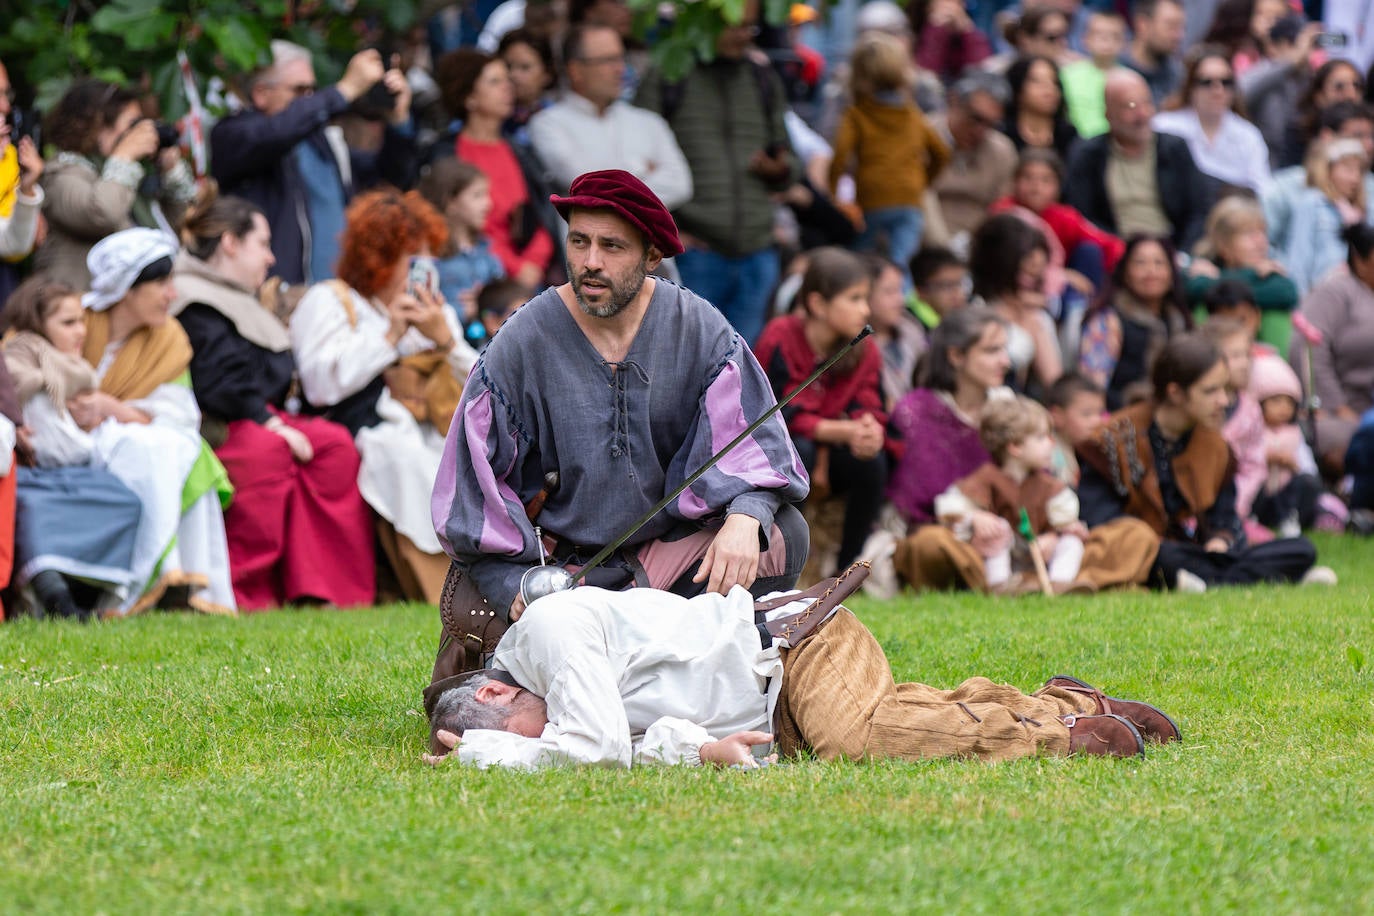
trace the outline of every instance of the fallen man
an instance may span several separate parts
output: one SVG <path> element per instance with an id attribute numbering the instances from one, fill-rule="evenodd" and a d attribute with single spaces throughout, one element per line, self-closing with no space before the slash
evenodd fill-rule
<path id="1" fill-rule="evenodd" d="M 993 762 L 1043 753 L 1130 756 L 1144 753 L 1144 741 L 1179 740 L 1174 721 L 1151 705 L 1109 698 L 1075 678 L 1056 676 L 1032 696 L 982 678 L 971 678 L 950 692 L 918 684 L 895 684 L 884 652 L 867 628 L 838 601 L 853 590 L 844 581 L 857 567 L 821 595 L 798 593 L 758 604 L 744 587 L 688 599 L 651 588 L 616 592 L 585 586 L 539 598 L 501 639 L 491 668 L 438 681 L 424 692 L 431 725 L 431 764 L 453 755 L 468 765 L 528 768 L 569 763 L 621 767 L 649 763 L 757 766 L 754 748 L 776 742 L 775 752 L 784 757 L 808 750 L 823 759 L 974 757 Z"/>

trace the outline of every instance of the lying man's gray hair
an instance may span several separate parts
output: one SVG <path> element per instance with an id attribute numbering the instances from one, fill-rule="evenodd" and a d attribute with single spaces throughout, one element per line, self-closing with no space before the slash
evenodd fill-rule
<path id="1" fill-rule="evenodd" d="M 446 730 L 461 736 L 469 729 L 504 730 L 510 716 L 510 708 L 483 703 L 477 699 L 476 694 L 482 687 L 493 682 L 491 678 L 481 675 L 471 678 L 460 686 L 444 691 L 436 701 L 431 719 L 432 730 Z"/>

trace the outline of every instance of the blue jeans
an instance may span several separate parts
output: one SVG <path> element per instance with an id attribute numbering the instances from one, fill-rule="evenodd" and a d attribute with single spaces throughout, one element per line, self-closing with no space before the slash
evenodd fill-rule
<path id="1" fill-rule="evenodd" d="M 776 252 L 770 247 L 748 255 L 728 257 L 706 249 L 694 249 L 677 256 L 675 261 L 682 278 L 682 285 L 708 301 L 718 309 L 750 346 L 761 331 L 767 315 L 769 298 L 778 280 L 780 269 Z"/>
<path id="2" fill-rule="evenodd" d="M 910 291 L 909 262 L 919 248 L 924 226 L 924 215 L 922 210 L 916 207 L 896 206 L 879 208 L 864 211 L 865 230 L 854 245 L 858 251 L 879 251 L 901 268 L 906 279 L 905 288 Z M 879 244 L 885 238 L 886 246 L 880 249 Z"/>

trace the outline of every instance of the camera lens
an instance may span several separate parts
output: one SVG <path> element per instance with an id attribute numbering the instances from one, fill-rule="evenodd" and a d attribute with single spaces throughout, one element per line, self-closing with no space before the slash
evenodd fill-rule
<path id="1" fill-rule="evenodd" d="M 173 126 L 164 122 L 158 121 L 156 127 L 159 144 L 159 150 L 167 149 L 178 145 L 180 137 L 179 131 Z"/>

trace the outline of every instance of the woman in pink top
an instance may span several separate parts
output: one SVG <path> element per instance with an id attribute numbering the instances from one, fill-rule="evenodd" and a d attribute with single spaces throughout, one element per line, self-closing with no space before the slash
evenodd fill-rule
<path id="1" fill-rule="evenodd" d="M 500 58 L 472 49 L 461 49 L 443 57 L 436 68 L 446 107 L 463 122 L 453 150 L 457 157 L 478 167 L 489 177 L 492 202 L 484 233 L 508 275 L 530 289 L 540 289 L 554 252 L 553 238 L 540 222 L 537 202 L 533 200 L 521 161 L 500 130 L 514 110 L 514 88 L 506 65 Z"/>

